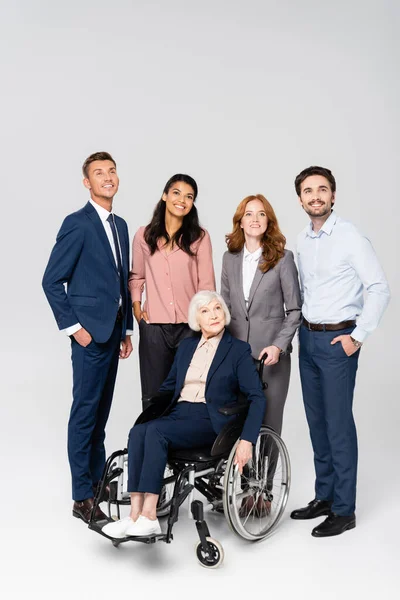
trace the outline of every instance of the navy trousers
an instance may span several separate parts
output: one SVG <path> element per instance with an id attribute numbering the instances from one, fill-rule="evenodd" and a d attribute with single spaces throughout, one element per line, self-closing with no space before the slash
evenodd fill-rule
<path id="1" fill-rule="evenodd" d="M 352 515 L 355 510 L 357 467 L 357 440 L 356 429 L 352 412 L 353 396 L 359 355 L 359 351 L 348 357 L 344 351 L 341 342 L 331 345 L 331 341 L 337 336 L 351 333 L 354 328 L 331 332 L 320 332 L 310 331 L 302 324 L 299 334 L 300 352 L 299 364 L 304 404 L 314 453 L 314 461 L 316 476 L 315 497 L 320 500 L 332 501 L 332 511 L 341 516 Z"/>
<path id="2" fill-rule="evenodd" d="M 178 402 L 169 415 L 135 426 L 130 430 L 128 445 L 128 492 L 136 492 L 160 494 L 169 449 L 180 449 L 212 445 L 217 435 L 213 429 L 205 403 Z"/>
<path id="3" fill-rule="evenodd" d="M 105 462 L 105 429 L 111 406 L 118 366 L 121 335 L 121 322 L 116 322 L 112 335 L 106 343 L 98 343 L 92 340 L 86 348 L 79 345 L 73 337 L 71 341 L 71 354 L 73 370 L 73 400 L 68 427 L 68 453 L 72 478 L 72 495 L 74 500 L 80 501 L 94 496 L 92 486 L 97 484 L 101 478 Z"/>

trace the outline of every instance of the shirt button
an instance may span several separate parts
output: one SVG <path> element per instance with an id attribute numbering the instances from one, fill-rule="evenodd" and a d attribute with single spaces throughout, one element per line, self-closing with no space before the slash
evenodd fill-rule
<path id="1" fill-rule="evenodd" d="M 172 303 L 174 302 L 170 302 L 170 305 L 174 304 Z"/>

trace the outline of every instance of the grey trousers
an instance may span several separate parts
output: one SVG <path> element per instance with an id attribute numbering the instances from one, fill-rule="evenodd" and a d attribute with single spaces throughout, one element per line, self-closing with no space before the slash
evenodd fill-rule
<path id="1" fill-rule="evenodd" d="M 281 355 L 279 362 L 275 365 L 264 367 L 263 376 L 263 380 L 269 385 L 264 392 L 267 402 L 266 412 L 264 417 L 263 424 L 272 428 L 276 433 L 281 434 L 284 408 L 288 392 L 291 368 L 291 359 L 290 355 Z"/>

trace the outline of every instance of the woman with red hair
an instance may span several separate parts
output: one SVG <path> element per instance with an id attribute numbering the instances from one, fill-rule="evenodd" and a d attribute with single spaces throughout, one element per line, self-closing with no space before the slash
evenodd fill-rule
<path id="1" fill-rule="evenodd" d="M 291 366 L 290 354 L 292 349 L 291 343 L 301 318 L 301 303 L 297 269 L 294 262 L 293 252 L 285 249 L 286 238 L 281 233 L 273 207 L 264 196 L 259 194 L 245 197 L 237 207 L 233 220 L 233 231 L 226 236 L 228 250 L 223 257 L 221 281 L 221 293 L 231 313 L 230 334 L 250 344 L 254 358 L 259 359 L 266 352 L 264 377 L 269 386 L 265 391 L 267 402 L 264 424 L 281 434 L 284 407 L 288 391 Z M 260 499 L 256 508 L 259 513 L 264 514 L 269 512 L 269 501 Z M 242 510 L 248 513 L 252 508 L 250 496 Z"/>

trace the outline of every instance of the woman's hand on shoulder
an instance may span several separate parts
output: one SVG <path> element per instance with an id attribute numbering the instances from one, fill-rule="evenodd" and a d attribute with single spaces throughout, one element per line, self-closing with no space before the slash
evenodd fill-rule
<path id="1" fill-rule="evenodd" d="M 258 360 L 262 360 L 261 359 L 264 354 L 267 354 L 267 358 L 265 359 L 264 364 L 266 366 L 270 366 L 278 363 L 281 350 L 281 349 L 276 346 L 272 345 L 262 349 L 258 358 Z"/>
<path id="2" fill-rule="evenodd" d="M 234 460 L 234 464 L 237 465 L 241 475 L 243 468 L 252 457 L 252 443 L 246 440 L 240 440 L 240 441 L 237 447 Z"/>

